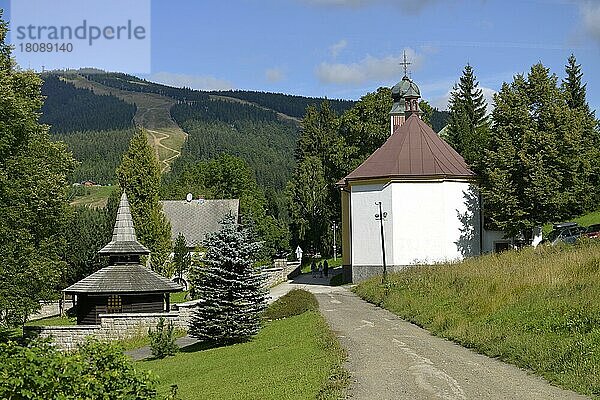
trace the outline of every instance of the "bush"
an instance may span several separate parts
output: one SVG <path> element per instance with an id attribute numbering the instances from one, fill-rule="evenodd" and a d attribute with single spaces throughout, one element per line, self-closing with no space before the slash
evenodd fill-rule
<path id="1" fill-rule="evenodd" d="M 301 314 L 308 311 L 318 311 L 318 301 L 314 295 L 304 290 L 294 289 L 270 305 L 263 313 L 263 319 L 268 320 L 273 320 L 280 319 Z"/>
<path id="2" fill-rule="evenodd" d="M 20 345 L 13 341 L 0 344 L 0 399 L 55 399 L 74 400 L 78 399 L 135 400 L 158 399 L 154 379 L 147 373 L 136 371 L 132 362 L 124 355 L 119 347 L 113 344 L 107 344 L 92 340 L 89 340 L 76 351 L 69 353 L 61 352 L 47 342 L 34 340 L 27 345 Z"/>
<path id="3" fill-rule="evenodd" d="M 150 341 L 150 346 L 152 354 L 155 358 L 163 358 L 167 356 L 175 355 L 179 349 L 175 342 L 174 329 L 172 322 L 165 324 L 165 319 L 161 317 L 154 332 L 150 327 L 148 333 Z"/>

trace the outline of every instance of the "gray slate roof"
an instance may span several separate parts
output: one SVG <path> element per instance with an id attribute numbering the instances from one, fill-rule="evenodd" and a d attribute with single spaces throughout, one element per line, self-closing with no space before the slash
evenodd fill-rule
<path id="1" fill-rule="evenodd" d="M 130 206 L 125 192 L 123 192 L 118 209 L 117 216 L 113 232 L 113 236 L 111 241 L 97 253 L 101 255 L 120 254 L 139 254 L 137 255 L 149 254 L 150 252 L 147 248 L 137 241 L 137 239 L 130 210 Z"/>
<path id="2" fill-rule="evenodd" d="M 219 200 L 193 200 L 189 202 L 185 201 L 162 201 L 163 211 L 171 224 L 173 242 L 177 237 L 180 232 L 185 236 L 188 247 L 193 247 L 201 244 L 207 233 L 218 232 L 221 228 L 220 222 L 230 213 L 237 219 L 239 211 L 239 199 L 223 199 Z"/>
<path id="3" fill-rule="evenodd" d="M 141 265 L 135 264 L 122 264 L 118 265 L 114 265 L 103 268 L 63 290 L 66 293 L 92 293 L 96 294 L 121 293 L 175 292 L 180 291 L 184 289 L 178 284 Z"/>

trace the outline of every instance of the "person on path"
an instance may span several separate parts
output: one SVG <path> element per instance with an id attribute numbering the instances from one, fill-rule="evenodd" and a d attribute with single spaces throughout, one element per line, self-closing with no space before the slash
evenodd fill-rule
<path id="1" fill-rule="evenodd" d="M 328 262 L 326 259 L 323 264 L 323 269 L 325 278 L 326 277 L 328 277 L 329 267 Z"/>
<path id="2" fill-rule="evenodd" d="M 311 262 L 311 267 L 312 277 L 315 278 L 316 278 L 317 268 L 316 264 L 314 260 L 314 258 Z"/>
<path id="3" fill-rule="evenodd" d="M 319 277 L 322 278 L 323 278 L 323 265 L 320 261 L 319 266 Z"/>

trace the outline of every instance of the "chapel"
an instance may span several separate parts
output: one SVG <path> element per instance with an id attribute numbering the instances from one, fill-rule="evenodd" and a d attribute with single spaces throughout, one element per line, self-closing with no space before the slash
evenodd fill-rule
<path id="1" fill-rule="evenodd" d="M 419 87 L 406 74 L 392 89 L 393 105 L 390 112 L 390 135 L 386 142 L 360 165 L 337 184 L 341 190 L 342 215 L 343 266 L 346 280 L 356 282 L 387 272 L 393 272 L 413 265 L 430 264 L 456 260 L 494 250 L 494 246 L 506 246 L 502 231 L 485 231 L 482 221 L 482 204 L 481 197 L 475 185 L 476 176 L 462 157 L 421 119 L 422 112 L 419 107 L 420 93 Z"/>
<path id="2" fill-rule="evenodd" d="M 169 293 L 183 290 L 179 284 L 175 283 L 144 266 L 140 264 L 140 256 L 149 255 L 150 251 L 137 240 L 128 200 L 124 191 L 119 205 L 111 242 L 101 249 L 97 254 L 109 257 L 109 266 L 101 269 L 63 290 L 65 294 L 74 295 L 74 300 L 78 324 L 87 325 L 96 325 L 100 323 L 101 314 L 120 313 L 158 313 L 170 310 Z"/>

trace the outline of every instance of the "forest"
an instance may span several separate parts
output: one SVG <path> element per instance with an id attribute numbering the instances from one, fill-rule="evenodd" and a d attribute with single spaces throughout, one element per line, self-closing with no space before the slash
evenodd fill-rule
<path id="1" fill-rule="evenodd" d="M 293 154 L 299 130 L 295 124 L 279 120 L 274 112 L 251 105 L 222 101 L 209 100 L 201 103 L 185 104 L 176 104 L 171 111 L 173 118 L 189 135 L 182 150 L 182 156 L 174 163 L 171 175 L 178 175 L 188 163 L 215 158 L 223 153 L 234 155 L 244 160 L 253 169 L 260 187 L 282 190 L 289 179 L 295 164 Z"/>
<path id="2" fill-rule="evenodd" d="M 263 106 L 284 114 L 300 119 L 304 116 L 306 109 L 309 105 L 318 105 L 326 98 L 315 98 L 293 95 L 255 91 L 232 90 L 230 91 L 214 91 L 209 93 L 213 94 L 223 96 L 236 98 Z M 332 109 L 339 113 L 342 113 L 353 106 L 355 101 L 350 100 L 328 99 Z"/>
<path id="3" fill-rule="evenodd" d="M 80 131 L 56 134 L 52 134 L 52 140 L 61 141 L 67 144 L 69 149 L 79 163 L 73 172 L 69 177 L 70 182 L 81 182 L 90 180 L 102 185 L 114 183 L 115 179 L 115 171 L 121 160 L 123 154 L 127 148 L 134 131 L 132 127 L 128 129 L 95 131 L 91 130 L 87 131 Z"/>
<path id="4" fill-rule="evenodd" d="M 91 131 L 127 129 L 132 127 L 136 107 L 113 96 L 95 94 L 90 90 L 77 88 L 57 75 L 49 74 L 43 74 L 42 96 L 45 96 L 40 122 L 51 126 L 50 133 L 64 133 L 78 131 Z"/>

